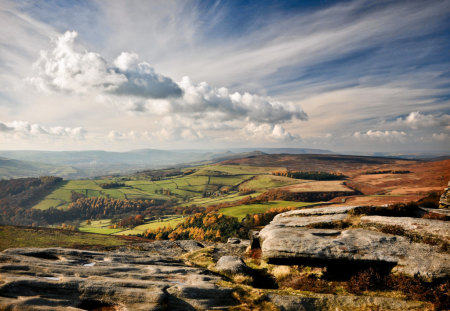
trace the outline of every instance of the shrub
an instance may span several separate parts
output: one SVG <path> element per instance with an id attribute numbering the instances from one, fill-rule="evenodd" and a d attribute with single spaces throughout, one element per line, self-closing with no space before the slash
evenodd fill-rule
<path id="1" fill-rule="evenodd" d="M 360 293 L 364 291 L 371 290 L 375 290 L 381 288 L 383 288 L 384 284 L 384 280 L 373 268 L 369 268 L 369 269 L 361 271 L 355 275 L 351 277 L 348 283 L 347 282 L 347 287 L 350 292 L 356 293 Z"/>

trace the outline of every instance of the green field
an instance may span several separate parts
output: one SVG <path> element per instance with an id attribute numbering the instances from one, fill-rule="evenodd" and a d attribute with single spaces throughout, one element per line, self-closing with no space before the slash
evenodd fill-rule
<path id="1" fill-rule="evenodd" d="M 258 204 L 254 204 L 242 205 L 225 208 L 220 209 L 218 212 L 228 216 L 238 217 L 239 221 L 243 219 L 247 214 L 252 214 L 263 213 L 268 210 L 272 208 L 287 207 L 306 207 L 312 205 L 317 205 L 317 203 L 296 202 L 288 201 L 274 201 L 265 203 Z"/>

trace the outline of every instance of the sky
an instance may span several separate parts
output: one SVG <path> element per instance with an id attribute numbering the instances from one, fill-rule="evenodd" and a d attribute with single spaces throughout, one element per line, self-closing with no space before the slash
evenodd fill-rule
<path id="1" fill-rule="evenodd" d="M 234 147 L 279 147 L 328 149 L 339 152 L 450 152 L 450 0 L 428 1 L 404 1 L 366 0 L 344 1 L 174 1 L 96 0 L 62 1 L 0 0 L 0 149 L 67 150 L 99 150 L 124 151 L 144 148 L 167 149 L 224 149 Z"/>

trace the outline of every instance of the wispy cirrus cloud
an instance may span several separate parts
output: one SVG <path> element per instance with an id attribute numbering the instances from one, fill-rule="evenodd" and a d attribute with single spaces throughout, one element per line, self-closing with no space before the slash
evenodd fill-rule
<path id="1" fill-rule="evenodd" d="M 163 141 L 156 138 L 163 137 L 178 147 L 191 146 L 193 141 L 200 147 L 225 141 L 229 145 L 259 141 L 257 145 L 271 145 L 278 141 L 286 146 L 320 147 L 337 146 L 342 150 L 408 148 L 439 149 L 445 148 L 444 134 L 448 133 L 450 59 L 446 52 L 450 47 L 448 36 L 450 9 L 446 1 L 381 1 L 357 0 L 316 5 L 308 2 L 274 2 L 268 3 L 252 2 L 150 1 L 113 1 L 41 2 L 22 0 L 13 2 L 5 0 L 1 15 L 0 40 L 4 48 L 0 54 L 0 110 L 3 120 L 23 119 L 38 124 L 66 124 L 69 129 L 81 125 L 96 137 L 106 138 L 112 129 L 118 133 L 107 139 L 109 146 L 130 149 L 131 141 L 156 147 Z M 29 89 L 22 82 L 27 76 L 45 93 Z M 37 60 L 35 72 L 31 74 L 31 64 Z M 56 38 L 49 47 L 49 37 Z"/>

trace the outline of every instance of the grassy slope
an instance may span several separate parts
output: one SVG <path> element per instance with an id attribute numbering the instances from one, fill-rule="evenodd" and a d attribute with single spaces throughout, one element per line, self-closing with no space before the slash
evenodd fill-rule
<path id="1" fill-rule="evenodd" d="M 182 216 L 177 215 L 173 215 L 161 221 L 153 221 L 147 222 L 147 223 L 136 227 L 130 230 L 123 231 L 118 233 L 114 233 L 117 235 L 133 235 L 140 234 L 144 233 L 147 229 L 156 229 L 159 227 L 169 226 L 173 228 L 184 220 Z"/>
<path id="2" fill-rule="evenodd" d="M 28 247 L 57 247 L 80 248 L 93 248 L 97 249 L 120 246 L 132 242 L 119 237 L 68 231 L 56 229 L 46 228 L 16 227 L 14 226 L 0 226 L 0 251 L 7 248 Z"/>

